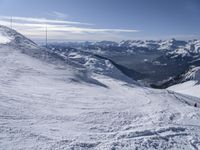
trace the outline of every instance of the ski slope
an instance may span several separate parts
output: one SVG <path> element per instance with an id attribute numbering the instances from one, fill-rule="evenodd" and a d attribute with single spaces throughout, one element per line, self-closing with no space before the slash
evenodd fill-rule
<path id="1" fill-rule="evenodd" d="M 200 86 L 198 82 L 199 81 L 192 80 L 190 81 L 189 81 L 176 85 L 173 86 L 168 88 L 169 89 L 176 92 L 192 96 L 199 97 L 200 99 Z"/>
<path id="2" fill-rule="evenodd" d="M 107 75 L 94 72 L 90 72 L 89 68 L 84 68 L 78 67 L 55 56 L 45 52 L 42 48 L 34 48 L 27 43 L 23 48 L 15 45 L 5 44 L 0 44 L 0 145 L 0 149 L 4 150 L 39 149 L 76 149 L 90 150 L 97 149 L 113 150 L 116 149 L 174 149 L 200 149 L 200 108 L 194 108 L 192 102 L 200 100 L 193 97 L 187 97 L 175 94 L 166 90 L 155 90 L 136 85 L 134 82 L 130 84 L 123 80 L 117 79 Z M 44 54 L 40 58 L 39 54 Z M 37 53 L 32 53 L 37 50 Z"/>
<path id="3" fill-rule="evenodd" d="M 168 89 L 176 92 L 192 96 L 199 97 L 200 99 L 200 83 L 199 85 L 200 81 L 200 67 L 195 67 L 191 69 L 187 72 L 187 73 L 183 75 L 183 81 L 187 81 L 170 87 Z"/>

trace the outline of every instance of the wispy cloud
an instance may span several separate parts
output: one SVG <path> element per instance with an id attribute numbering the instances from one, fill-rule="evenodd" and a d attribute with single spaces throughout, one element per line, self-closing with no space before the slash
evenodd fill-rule
<path id="1" fill-rule="evenodd" d="M 42 23 L 49 24 L 47 23 L 52 24 L 64 24 L 79 25 L 93 25 L 89 23 L 85 23 L 72 21 L 56 20 L 49 19 L 43 18 L 39 18 L 23 17 L 19 17 L 13 16 L 12 18 L 15 23 L 16 20 L 16 22 L 20 21 L 25 22 L 38 23 Z M 5 16 L 0 16 L 0 19 L 3 20 L 7 20 L 7 21 L 11 19 L 11 17 Z"/>
<path id="2" fill-rule="evenodd" d="M 121 29 L 101 29 L 97 28 L 99 29 L 91 28 L 86 28 L 74 27 L 70 27 L 62 26 L 58 28 L 56 27 L 50 27 L 49 29 L 53 31 L 69 31 L 77 33 L 86 33 L 84 32 L 91 33 L 106 33 L 111 32 L 109 33 L 113 32 L 117 32 L 119 33 L 121 32 L 128 33 L 132 33 L 139 32 L 139 30 L 135 30 Z"/>
<path id="3" fill-rule="evenodd" d="M 95 28 L 89 23 L 85 23 L 73 21 L 59 20 L 52 20 L 44 18 L 33 18 L 27 17 L 29 18 L 23 17 L 12 17 L 13 21 L 13 28 L 28 36 L 31 38 L 38 38 L 38 39 L 44 36 L 45 35 L 44 33 L 47 26 L 49 38 L 52 39 L 56 39 L 61 40 L 59 39 L 84 40 L 107 40 L 111 39 L 113 40 L 117 38 L 118 38 L 124 34 L 134 34 L 140 32 L 140 30 L 126 29 L 122 29 L 118 28 L 114 29 L 104 28 Z M 5 16 L 0 16 L 0 24 L 8 26 L 10 26 L 10 21 L 11 17 Z"/>
<path id="4" fill-rule="evenodd" d="M 53 11 L 52 13 L 52 17 L 53 16 L 60 19 L 64 19 L 68 17 L 68 15 L 64 13 L 57 11 Z"/>

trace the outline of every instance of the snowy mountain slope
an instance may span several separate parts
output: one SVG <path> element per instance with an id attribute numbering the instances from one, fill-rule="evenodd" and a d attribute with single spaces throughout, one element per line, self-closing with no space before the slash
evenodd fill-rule
<path id="1" fill-rule="evenodd" d="M 10 42 L 10 39 L 6 36 L 1 33 L 0 36 L 0 44 L 6 44 Z"/>
<path id="2" fill-rule="evenodd" d="M 190 69 L 189 70 L 189 71 L 183 75 L 183 79 L 181 80 L 186 81 L 191 80 L 195 80 L 199 82 L 200 82 L 200 67 L 194 67 Z"/>
<path id="3" fill-rule="evenodd" d="M 7 39 L 7 42 L 3 44 L 7 44 L 9 43 L 10 45 L 14 45 L 16 48 L 16 46 L 19 47 L 28 47 L 29 49 L 33 48 L 37 48 L 38 46 L 33 42 L 22 35 L 14 30 L 11 29 L 5 26 L 1 26 L 0 24 L 0 32 L 1 37 L 3 37 Z"/>
<path id="4" fill-rule="evenodd" d="M 31 56 L 50 63 L 55 63 L 66 64 L 64 63 L 63 63 L 63 59 L 53 53 L 52 53 L 47 49 L 43 47 L 40 47 L 35 43 L 21 34 L 16 31 L 5 26 L 1 26 L 0 24 L 0 34 L 10 40 L 8 42 L 3 44 L 3 46 L 12 48 L 17 50 L 24 54 Z M 2 45 L 1 43 L 0 46 Z"/>
<path id="5" fill-rule="evenodd" d="M 182 83 L 172 86 L 167 89 L 169 89 L 173 91 L 175 91 L 179 93 L 185 94 L 193 96 L 200 97 L 200 92 L 199 94 L 200 88 L 200 67 L 195 67 L 191 69 L 185 74 L 184 73 L 182 80 L 183 80 Z"/>
<path id="6" fill-rule="evenodd" d="M 174 85 L 168 88 L 170 90 L 180 93 L 188 95 L 195 96 L 200 98 L 200 93 L 199 95 L 200 87 L 200 86 L 198 82 L 193 80 L 189 81 L 182 83 Z"/>
<path id="7" fill-rule="evenodd" d="M 38 58 L 23 53 L 19 48 L 8 45 L 0 45 L 0 67 L 1 71 L 0 76 L 0 149 L 65 149 L 124 149 L 200 149 L 200 109 L 193 107 L 193 101 L 199 104 L 199 99 L 185 96 L 168 91 L 162 90 L 155 90 L 139 86 L 115 79 L 103 74 L 92 72 L 91 77 L 100 84 L 92 84 L 79 79 L 77 75 L 80 68 L 78 68 L 74 65 L 70 66 L 66 63 L 50 63 L 44 59 Z"/>
<path id="8" fill-rule="evenodd" d="M 81 66 L 85 68 L 91 73 L 95 73 L 108 76 L 116 79 L 125 81 L 129 83 L 135 83 L 136 85 L 136 82 L 129 78 L 116 68 L 110 60 L 102 59 L 99 58 L 93 54 L 75 49 L 61 50 L 63 49 L 51 49 L 51 51 L 59 56 L 65 60 L 67 60 L 67 63 L 72 65 L 75 66 Z"/>

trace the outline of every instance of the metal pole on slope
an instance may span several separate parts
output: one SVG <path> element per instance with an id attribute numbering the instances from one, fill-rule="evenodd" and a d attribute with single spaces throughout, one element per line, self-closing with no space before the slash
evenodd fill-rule
<path id="1" fill-rule="evenodd" d="M 13 25 L 12 24 L 13 20 L 11 15 L 10 26 L 12 30 L 13 26 L 12 28 Z"/>
<path id="2" fill-rule="evenodd" d="M 47 30 L 47 24 L 46 27 L 46 49 L 47 47 L 47 35 L 48 37 Z"/>

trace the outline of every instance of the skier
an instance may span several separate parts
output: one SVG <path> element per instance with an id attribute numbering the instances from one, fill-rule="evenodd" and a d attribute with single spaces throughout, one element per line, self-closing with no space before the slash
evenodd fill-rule
<path id="1" fill-rule="evenodd" d="M 197 103 L 196 104 L 195 102 L 194 107 L 197 107 Z"/>

